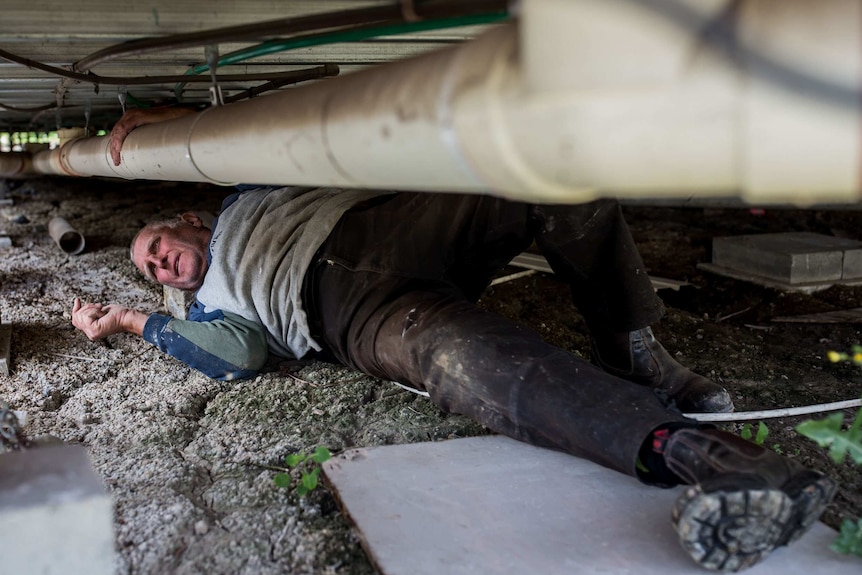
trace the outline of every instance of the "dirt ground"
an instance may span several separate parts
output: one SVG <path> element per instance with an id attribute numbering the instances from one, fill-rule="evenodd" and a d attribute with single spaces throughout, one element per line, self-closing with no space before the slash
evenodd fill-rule
<path id="1" fill-rule="evenodd" d="M 29 415 L 28 435 L 47 434 L 86 446 L 116 505 L 117 573 L 374 573 L 356 537 L 325 488 L 303 497 L 273 485 L 274 470 L 286 455 L 324 445 L 334 452 L 353 447 L 445 439 L 487 433 L 463 417 L 442 415 L 427 399 L 342 367 L 316 362 L 271 361 L 266 372 L 248 381 L 213 382 L 132 336 L 117 335 L 93 344 L 69 325 L 71 300 L 114 301 L 149 312 L 161 307 L 161 290 L 140 277 L 128 259 L 128 242 L 144 222 L 190 210 L 216 211 L 226 190 L 206 185 L 119 182 L 103 180 L 43 179 L 17 183 L 6 193 L 14 205 L 0 207 L 0 235 L 11 236 L 13 247 L 0 253 L 0 318 L 13 328 L 10 377 L 0 377 L 0 397 Z M 728 387 L 739 411 L 789 407 L 858 398 L 862 395 L 862 370 L 825 360 L 828 350 L 845 350 L 862 341 L 859 325 L 777 323 L 775 317 L 862 307 L 862 287 L 835 287 L 810 295 L 782 292 L 702 272 L 696 264 L 709 261 L 711 237 L 760 232 L 809 231 L 859 239 L 860 212 L 767 209 L 764 213 L 728 208 L 625 207 L 650 274 L 691 283 L 678 291 L 661 290 L 669 314 L 654 329 L 667 348 L 682 362 Z M 586 356 L 589 350 L 582 320 L 569 304 L 567 287 L 543 274 L 498 285 L 485 294 L 482 305 L 528 324 L 556 344 Z M 848 463 L 834 465 L 820 448 L 792 431 L 801 418 L 767 419 L 769 447 L 839 478 L 842 490 L 824 518 L 830 526 L 862 514 L 862 472 Z M 47 235 L 47 221 L 59 214 L 86 235 L 87 249 L 79 256 L 66 256 Z"/>

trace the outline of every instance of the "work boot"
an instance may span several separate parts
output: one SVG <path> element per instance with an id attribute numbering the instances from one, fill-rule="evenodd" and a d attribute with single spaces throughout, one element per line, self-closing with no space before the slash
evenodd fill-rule
<path id="1" fill-rule="evenodd" d="M 683 428 L 672 432 L 664 447 L 664 464 L 690 486 L 680 495 L 673 509 L 673 522 L 683 547 L 697 563 L 709 570 L 738 571 L 758 563 L 776 548 L 794 542 L 810 528 L 823 512 L 837 489 L 836 483 L 821 473 L 807 469 L 794 461 L 730 433 L 712 429 Z"/>
<path id="2" fill-rule="evenodd" d="M 728 392 L 721 386 L 680 365 L 656 339 L 650 327 L 630 332 L 597 334 L 592 338 L 592 362 L 610 374 L 659 391 L 683 413 L 717 413 L 732 412 L 734 408 Z"/>

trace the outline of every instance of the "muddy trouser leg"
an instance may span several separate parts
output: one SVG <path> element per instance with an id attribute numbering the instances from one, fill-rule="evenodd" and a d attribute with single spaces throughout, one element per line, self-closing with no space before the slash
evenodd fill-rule
<path id="1" fill-rule="evenodd" d="M 650 390 L 611 376 L 580 358 L 548 344 L 528 328 L 485 311 L 473 304 L 494 270 L 536 239 L 552 266 L 571 286 L 576 303 L 587 308 L 585 316 L 626 329 L 625 321 L 646 325 L 661 314 L 661 304 L 657 301 L 616 203 L 604 201 L 578 206 L 534 206 L 485 197 L 424 194 L 403 194 L 346 215 L 321 251 L 325 261 L 311 270 L 306 302 L 315 332 L 336 360 L 370 374 L 428 390 L 435 403 L 448 412 L 464 414 L 495 431 L 525 441 L 579 455 L 628 474 L 634 474 L 637 452 L 648 435 L 663 424 L 684 420 L 678 413 L 668 411 Z M 621 286 L 607 284 L 621 281 L 631 282 Z"/>
<path id="2" fill-rule="evenodd" d="M 528 328 L 484 310 L 460 296 L 451 286 L 373 273 L 351 271 L 335 265 L 320 264 L 314 271 L 321 337 L 339 361 L 371 375 L 426 389 L 434 402 L 446 412 L 465 414 L 493 431 L 536 445 L 559 449 L 633 476 L 638 452 L 650 432 L 670 422 L 684 421 L 681 415 L 667 410 L 649 389 L 613 377 L 572 354 L 547 343 Z"/>
<path id="3" fill-rule="evenodd" d="M 609 200 L 601 200 L 578 206 L 552 205 L 531 206 L 531 215 L 538 228 L 534 238 L 557 276 L 570 285 L 574 302 L 592 330 L 601 329 L 614 332 L 632 331 L 651 325 L 664 314 L 664 306 L 655 293 L 639 253 L 617 202 Z"/>

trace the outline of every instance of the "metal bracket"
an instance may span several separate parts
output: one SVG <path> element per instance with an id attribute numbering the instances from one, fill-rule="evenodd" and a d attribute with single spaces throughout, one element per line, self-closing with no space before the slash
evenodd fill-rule
<path id="1" fill-rule="evenodd" d="M 89 127 L 91 116 L 92 104 L 91 100 L 87 97 L 85 104 L 84 110 L 85 122 L 85 135 L 89 135 Z"/>
<path id="2" fill-rule="evenodd" d="M 217 81 L 216 71 L 218 64 L 218 46 L 214 44 L 205 46 L 205 56 L 211 77 L 212 85 L 209 89 L 210 93 L 211 105 L 215 107 L 224 105 L 224 100 L 222 90 Z"/>
<path id="3" fill-rule="evenodd" d="M 121 105 L 122 111 L 125 115 L 126 110 L 127 86 L 120 86 L 118 89 L 118 99 Z"/>

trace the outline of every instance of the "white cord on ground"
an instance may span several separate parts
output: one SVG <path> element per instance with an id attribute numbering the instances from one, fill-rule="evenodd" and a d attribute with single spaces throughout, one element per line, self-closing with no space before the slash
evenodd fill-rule
<path id="1" fill-rule="evenodd" d="M 396 385 L 406 390 L 421 396 L 426 397 L 430 397 L 430 394 L 428 392 L 419 390 L 415 388 L 405 385 L 395 381 L 391 381 Z"/>
<path id="2" fill-rule="evenodd" d="M 789 408 L 743 412 L 721 413 L 685 413 L 684 416 L 698 421 L 709 422 L 724 422 L 754 420 L 793 416 L 833 411 L 862 406 L 862 399 L 856 399 L 836 402 Z M 394 384 L 413 393 L 426 397 L 430 397 L 428 392 L 424 391 L 393 381 Z"/>
<path id="3" fill-rule="evenodd" d="M 489 287 L 495 286 L 503 283 L 537 274 L 537 270 L 529 269 L 523 271 L 514 273 L 506 276 L 500 277 L 495 279 L 490 282 Z"/>
<path id="4" fill-rule="evenodd" d="M 836 402 L 789 408 L 743 412 L 721 413 L 688 413 L 683 415 L 689 418 L 705 422 L 722 422 L 754 420 L 801 415 L 839 410 L 862 406 L 862 399 L 856 399 Z"/>

